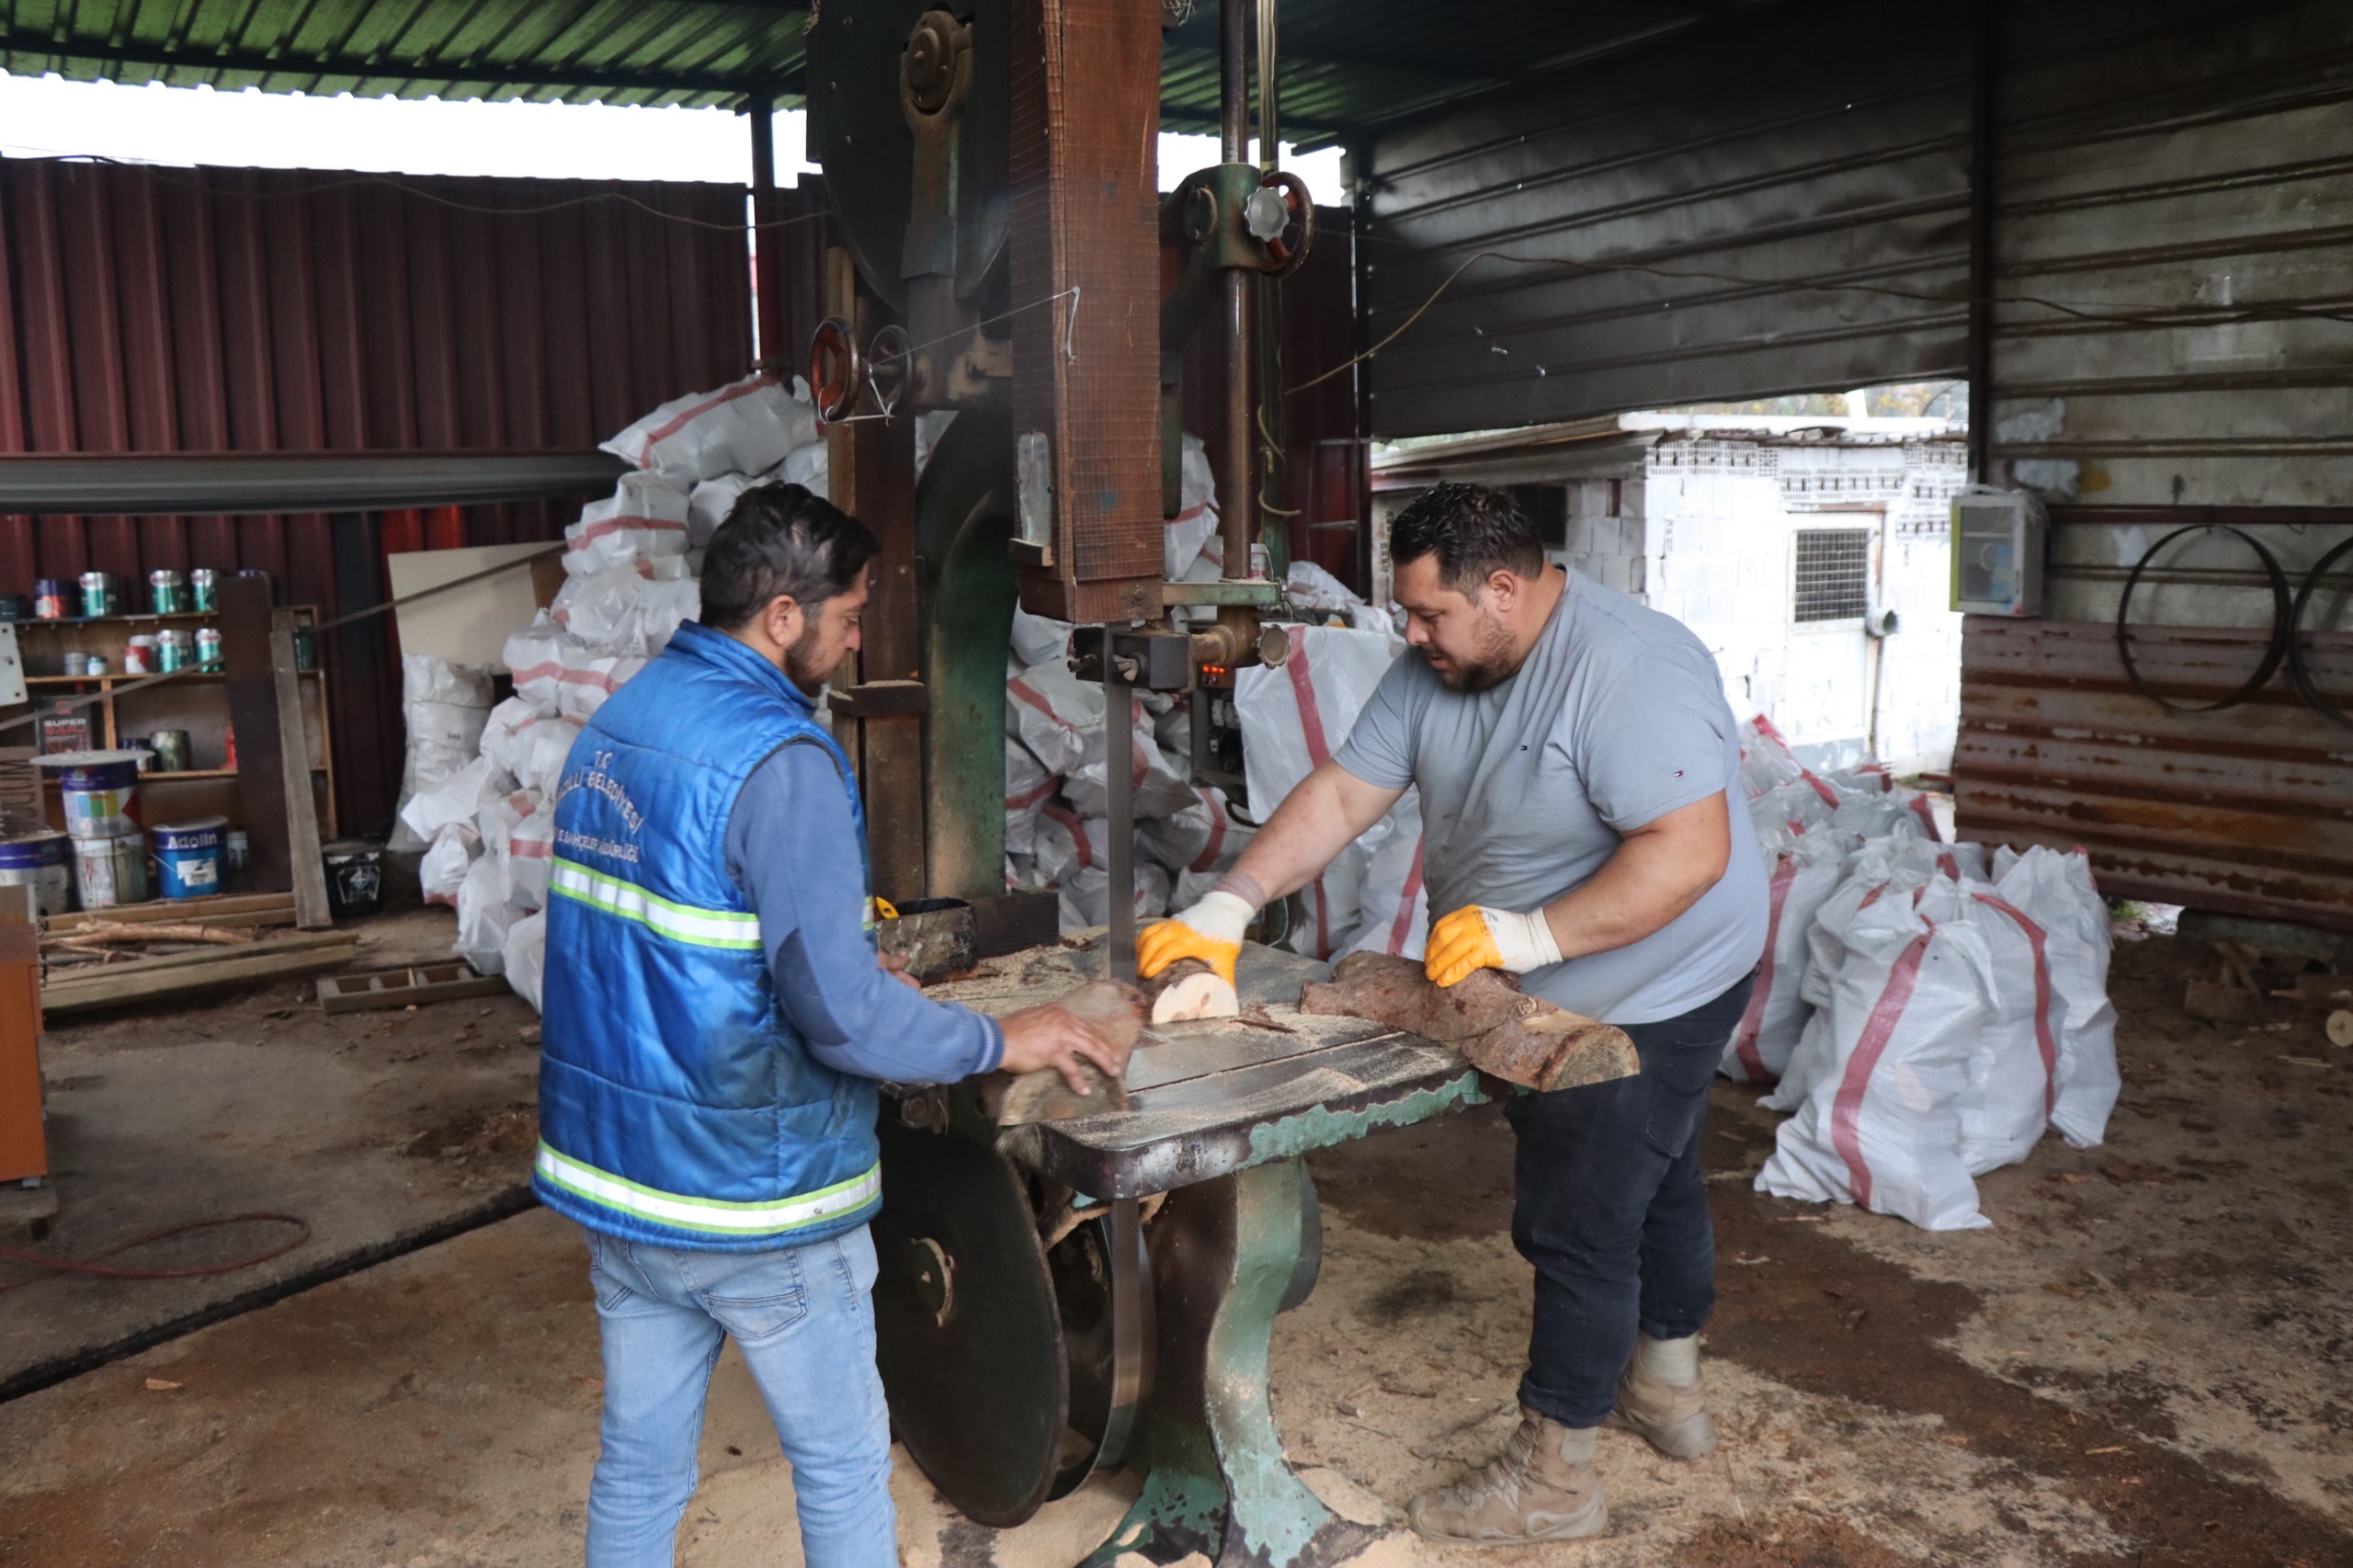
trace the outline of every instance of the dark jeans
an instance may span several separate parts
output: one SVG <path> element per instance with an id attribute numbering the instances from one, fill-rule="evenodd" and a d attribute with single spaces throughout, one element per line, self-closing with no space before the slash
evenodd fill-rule
<path id="1" fill-rule="evenodd" d="M 1745 1006 L 1753 980 L 1745 979 L 1715 999 L 1674 1018 L 1624 1027 L 1638 1049 L 1643 1070 L 1636 1077 L 1514 1098 L 1506 1110 L 1518 1136 L 1513 1242 L 1535 1270 L 1534 1323 L 1520 1401 L 1542 1415 L 1574 1428 L 1597 1426 L 1610 1414 L 1639 1330 L 1661 1340 L 1690 1336 L 1703 1327 L 1714 1302 L 1712 1232 L 1699 1147 L 1711 1085 L 1722 1050 Z"/>

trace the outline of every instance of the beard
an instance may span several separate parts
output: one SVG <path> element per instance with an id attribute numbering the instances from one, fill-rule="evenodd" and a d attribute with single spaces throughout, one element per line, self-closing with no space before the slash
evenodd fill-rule
<path id="1" fill-rule="evenodd" d="M 1513 659 L 1510 634 L 1494 620 L 1481 620 L 1475 648 L 1464 656 L 1447 655 L 1449 668 L 1442 668 L 1432 663 L 1432 671 L 1448 689 L 1461 693 L 1478 693 L 1494 687 L 1516 674 L 1519 662 Z M 1426 661 L 1431 657 L 1427 648 L 1424 652 Z"/>
<path id="2" fill-rule="evenodd" d="M 805 694 L 815 698 L 839 664 L 839 657 L 826 659 L 820 645 L 823 628 L 811 617 L 801 635 L 786 653 L 784 670 L 790 679 Z"/>

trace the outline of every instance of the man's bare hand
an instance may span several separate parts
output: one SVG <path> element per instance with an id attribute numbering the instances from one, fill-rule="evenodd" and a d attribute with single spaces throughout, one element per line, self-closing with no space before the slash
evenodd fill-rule
<path id="1" fill-rule="evenodd" d="M 878 953 L 878 965 L 909 988 L 920 992 L 923 986 L 908 972 L 907 961 L 903 955 L 883 951 Z"/>
<path id="2" fill-rule="evenodd" d="M 1091 1094 L 1080 1060 L 1091 1062 L 1116 1083 L 1124 1078 L 1127 1053 L 1113 1046 L 1070 1011 L 1057 1005 L 1046 1005 L 1009 1014 L 1000 1019 L 1005 1040 L 1001 1068 L 1018 1074 L 1050 1067 L 1059 1071 L 1078 1096 Z"/>

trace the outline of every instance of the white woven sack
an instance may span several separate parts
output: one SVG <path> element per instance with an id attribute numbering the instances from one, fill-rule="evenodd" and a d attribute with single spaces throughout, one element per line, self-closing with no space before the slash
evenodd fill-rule
<path id="1" fill-rule="evenodd" d="M 1423 835 L 1417 790 L 1408 789 L 1386 816 L 1388 829 L 1370 853 L 1358 903 L 1358 926 L 1345 952 L 1369 951 L 1417 960 L 1425 955 L 1429 921 L 1427 892 L 1424 882 Z"/>
<path id="2" fill-rule="evenodd" d="M 694 393 L 667 402 L 600 445 L 637 468 L 655 471 L 675 486 L 687 491 L 697 482 L 730 472 L 760 472 L 782 461 L 794 449 L 815 438 L 814 411 L 769 375 L 758 374 L 708 392 Z"/>
<path id="3" fill-rule="evenodd" d="M 1036 827 L 1045 805 L 1058 788 L 1058 780 L 1017 741 L 1008 736 L 1006 740 L 1006 846 L 1008 854 L 1029 855 L 1032 851 Z"/>
<path id="4" fill-rule="evenodd" d="M 1815 916 L 1847 875 L 1847 860 L 1834 835 L 1817 833 L 1796 835 L 1776 862 L 1768 884 L 1768 924 L 1766 946 L 1744 1014 L 1724 1049 L 1719 1071 L 1736 1083 L 1768 1084 L 1781 1078 L 1814 1007 L 1802 992 L 1811 950 L 1809 934 Z"/>
<path id="5" fill-rule="evenodd" d="M 435 788 L 474 758 L 492 700 L 491 672 L 475 666 L 456 665 L 429 654 L 403 655 L 404 691 L 403 710 L 406 739 L 399 806 L 403 806 L 420 790 Z M 390 844 L 393 848 L 418 848 L 426 843 L 397 818 Z"/>
<path id="6" fill-rule="evenodd" d="M 1108 870 L 1100 864 L 1072 868 L 1058 883 L 1061 929 L 1066 933 L 1108 925 L 1109 886 Z M 1168 911 L 1172 878 L 1165 869 L 1147 861 L 1137 861 L 1133 867 L 1134 908 L 1139 924 L 1164 916 Z"/>
<path id="7" fill-rule="evenodd" d="M 1108 824 L 1102 819 L 1082 819 L 1060 801 L 1049 801 L 1043 807 L 1033 835 L 1033 865 L 1039 886 L 1056 886 L 1070 870 L 1101 866 L 1108 856 Z"/>
<path id="8" fill-rule="evenodd" d="M 1131 702 L 1128 750 L 1132 795 L 1132 816 L 1139 821 L 1161 817 L 1194 805 L 1196 798 L 1183 765 L 1171 761 L 1159 748 L 1149 719 L 1140 700 Z M 1103 734 L 1099 729 L 1086 737 L 1086 759 L 1064 778 L 1064 792 L 1074 810 L 1084 816 L 1108 816 L 1108 776 L 1103 756 Z"/>
<path id="9" fill-rule="evenodd" d="M 570 577 L 549 607 L 550 618 L 585 646 L 600 653 L 643 653 L 645 650 L 642 611 L 649 584 L 632 562 L 624 562 L 592 575 Z"/>
<path id="10" fill-rule="evenodd" d="M 2117 1017 L 2107 985 L 2113 942 L 2107 906 L 2095 883 L 2086 854 L 2080 849 L 2066 853 L 2038 845 L 2021 855 L 2005 846 L 1995 854 L 1995 892 L 2028 913 L 2044 929 L 2049 976 L 2060 1014 L 2057 1076 L 2050 1120 L 2072 1146 L 2085 1148 L 2099 1144 L 2121 1086 L 2113 1041 Z"/>
<path id="11" fill-rule="evenodd" d="M 641 632 L 647 655 L 661 653 L 680 623 L 699 618 L 699 583 L 689 576 L 672 580 L 657 580 L 648 584 L 640 597 Z"/>
<path id="12" fill-rule="evenodd" d="M 1256 828 L 1234 819 L 1222 789 L 1195 786 L 1193 803 L 1177 812 L 1137 824 L 1136 842 L 1139 853 L 1176 873 L 1203 873 L 1212 880 L 1230 868 L 1255 834 Z"/>
<path id="13" fill-rule="evenodd" d="M 522 815 L 510 830 L 503 868 L 503 883 L 507 902 L 523 909 L 538 910 L 545 907 L 551 863 L 555 810 L 546 801 L 534 801 L 531 810 Z"/>
<path id="14" fill-rule="evenodd" d="M 453 821 L 443 825 L 419 860 L 418 875 L 425 902 L 454 905 L 460 884 L 481 849 L 480 835 L 472 823 Z"/>
<path id="15" fill-rule="evenodd" d="M 688 545 L 690 502 L 687 492 L 658 475 L 641 472 L 623 474 L 612 496 L 585 506 L 579 519 L 565 529 L 566 550 L 563 563 L 569 576 L 588 576 L 645 557 L 682 555 Z"/>
<path id="16" fill-rule="evenodd" d="M 541 1010 L 545 968 L 546 918 L 544 912 L 537 912 L 516 921 L 508 929 L 502 949 L 505 974 L 514 991 L 536 1010 Z"/>
<path id="17" fill-rule="evenodd" d="M 1066 661 L 1073 625 L 1069 622 L 1033 614 L 1016 606 L 1011 631 L 1011 650 L 1013 660 L 1023 667 Z"/>
<path id="18" fill-rule="evenodd" d="M 514 789 L 514 780 L 488 758 L 479 756 L 430 790 L 420 792 L 403 808 L 401 819 L 421 842 L 433 840 L 450 822 L 472 822 L 483 805 Z"/>
<path id="19" fill-rule="evenodd" d="M 532 624 L 510 634 L 502 648 L 502 658 L 513 679 L 515 697 L 539 714 L 552 716 L 558 711 L 558 687 L 563 668 L 563 651 L 567 645 L 568 633 L 543 609 Z"/>
<path id="20" fill-rule="evenodd" d="M 1062 778 L 1074 771 L 1086 761 L 1090 734 L 1099 743 L 1104 710 L 1102 687 L 1080 681 L 1060 662 L 1051 662 L 1007 671 L 1007 733 L 1021 743 L 1051 773 Z"/>
<path id="21" fill-rule="evenodd" d="M 462 881 L 457 896 L 458 931 L 452 950 L 486 976 L 504 972 L 506 937 L 521 912 L 506 903 L 498 858 L 486 854 L 474 861 Z"/>
<path id="22" fill-rule="evenodd" d="M 1847 934 L 1849 955 L 1832 991 L 1827 1015 L 1835 1044 L 1833 1069 L 1777 1132 L 1776 1149 L 1755 1180 L 1756 1190 L 1802 1200 L 1853 1202 L 1935 1231 L 1984 1228 L 1973 1181 L 1961 1153 L 1961 1108 L 1987 1013 L 1991 960 L 1978 928 L 1957 920 L 1938 925 L 1913 909 L 1910 899 L 1888 898 L 1859 914 Z"/>
<path id="23" fill-rule="evenodd" d="M 516 776 L 521 786 L 551 799 L 557 795 L 567 758 L 582 726 L 570 719 L 557 718 L 541 721 L 529 731 L 529 744 Z"/>

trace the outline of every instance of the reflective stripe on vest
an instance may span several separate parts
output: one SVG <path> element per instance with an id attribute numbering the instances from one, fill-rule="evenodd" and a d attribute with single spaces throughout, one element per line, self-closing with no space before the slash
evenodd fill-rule
<path id="1" fill-rule="evenodd" d="M 761 946 L 759 920 L 755 914 L 692 907 L 664 899 L 633 883 L 599 873 L 559 856 L 551 860 L 550 892 L 575 900 L 599 911 L 642 924 L 658 935 L 690 945 L 757 951 Z"/>
<path id="2" fill-rule="evenodd" d="M 852 1212 L 876 1200 L 881 1193 L 879 1163 L 854 1178 L 812 1193 L 767 1202 L 730 1202 L 666 1193 L 591 1167 L 540 1142 L 535 1165 L 540 1177 L 587 1201 L 674 1228 L 732 1235 L 770 1234 L 801 1228 Z"/>

